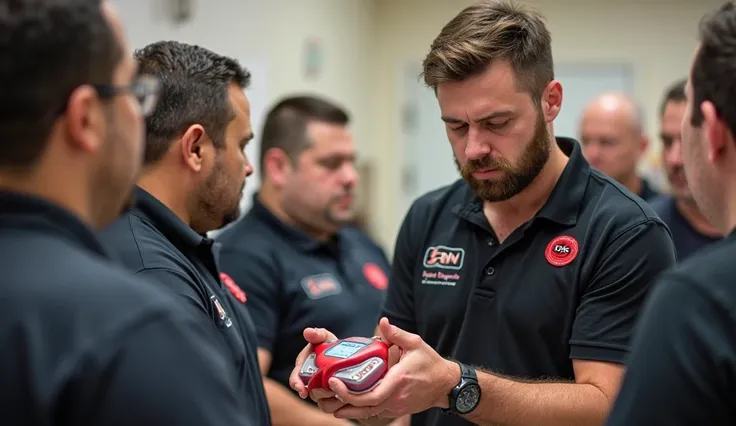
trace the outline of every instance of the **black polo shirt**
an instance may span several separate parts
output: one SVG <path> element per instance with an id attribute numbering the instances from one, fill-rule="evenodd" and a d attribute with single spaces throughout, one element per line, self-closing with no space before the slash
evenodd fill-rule
<path id="1" fill-rule="evenodd" d="M 669 231 L 648 204 L 616 182 L 591 168 L 582 156 L 578 142 L 558 137 L 558 144 L 569 157 L 569 162 L 546 203 L 532 219 L 518 228 L 500 243 L 484 215 L 482 205 L 463 180 L 423 196 L 413 203 L 399 231 L 384 314 L 397 326 L 418 334 L 442 355 L 512 377 L 574 379 L 572 358 L 621 363 L 626 355 L 632 329 L 650 284 L 659 273 L 675 263 L 675 252 Z M 431 410 L 413 417 L 412 425 L 470 425 L 463 419 Z"/>
<path id="2" fill-rule="evenodd" d="M 677 269 L 662 275 L 658 281 L 641 317 L 624 381 L 607 424 L 613 426 L 661 425 L 672 426 L 700 425 L 723 426 L 736 424 L 736 262 L 736 233 L 732 232 L 728 237 L 705 248 L 679 265 Z"/>
<path id="3" fill-rule="evenodd" d="M 2 425 L 120 425 L 255 425 L 246 419 L 242 400 L 233 396 L 236 384 L 231 363 L 220 352 L 221 343 L 166 294 L 111 262 L 93 232 L 72 214 L 46 201 L 24 195 L 0 191 L 0 313 L 0 346 L 3 352 L 0 364 L 0 416 Z"/>
<path id="4" fill-rule="evenodd" d="M 678 257 L 678 262 L 685 260 L 702 248 L 721 239 L 702 234 L 697 231 L 678 210 L 675 199 L 670 194 L 659 198 L 651 202 L 652 206 L 659 216 L 668 226 L 672 234 Z"/>
<path id="5" fill-rule="evenodd" d="M 218 335 L 227 346 L 226 351 L 234 363 L 238 374 L 240 391 L 247 399 L 249 405 L 248 412 L 256 425 L 270 425 L 270 417 L 257 358 L 256 337 L 252 321 L 246 307 L 235 299 L 221 281 L 219 266 L 219 245 L 212 240 L 197 233 L 157 199 L 141 188 L 136 188 L 137 203 L 135 207 L 103 233 L 102 240 L 118 259 L 139 276 L 146 277 L 177 295 L 185 307 L 210 328 L 211 333 Z"/>
<path id="6" fill-rule="evenodd" d="M 235 279 L 245 291 L 256 327 L 260 346 L 272 353 L 272 363 L 268 376 L 289 388 L 288 382 L 297 354 L 306 346 L 302 331 L 308 327 L 324 327 L 340 337 L 358 336 L 373 337 L 388 280 L 389 264 L 382 250 L 365 235 L 355 228 L 344 228 L 329 242 L 321 242 L 280 221 L 260 201 L 255 193 L 252 209 L 239 221 L 220 235 L 218 239 L 222 244 L 221 262 L 223 271 Z"/>

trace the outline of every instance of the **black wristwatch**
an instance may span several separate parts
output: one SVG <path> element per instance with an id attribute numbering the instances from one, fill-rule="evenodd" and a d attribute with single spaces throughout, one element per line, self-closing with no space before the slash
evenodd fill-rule
<path id="1" fill-rule="evenodd" d="M 451 391 L 448 395 L 449 401 L 449 408 L 443 410 L 446 412 L 462 415 L 472 412 L 479 404 L 481 397 L 481 389 L 478 382 L 476 371 L 472 368 L 462 363 L 455 361 L 460 366 L 461 372 L 461 377 L 459 382 Z"/>

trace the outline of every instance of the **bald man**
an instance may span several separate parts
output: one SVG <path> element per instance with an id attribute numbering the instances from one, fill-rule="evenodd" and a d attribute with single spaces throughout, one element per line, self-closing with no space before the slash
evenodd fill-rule
<path id="1" fill-rule="evenodd" d="M 643 126 L 641 112 L 635 101 L 623 93 L 610 92 L 602 94 L 591 101 L 584 110 L 580 125 L 580 137 L 583 155 L 593 167 L 613 178 L 643 199 L 648 201 L 655 198 L 659 195 L 648 182 L 637 173 L 637 165 L 646 151 L 648 144 L 648 139 L 643 130 Z"/>

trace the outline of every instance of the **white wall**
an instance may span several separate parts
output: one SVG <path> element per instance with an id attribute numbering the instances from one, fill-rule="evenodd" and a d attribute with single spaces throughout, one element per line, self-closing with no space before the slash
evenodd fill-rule
<path id="1" fill-rule="evenodd" d="M 649 132 L 656 142 L 658 105 L 664 88 L 675 80 L 686 76 L 688 64 L 696 44 L 697 24 L 703 13 L 722 4 L 721 0 L 526 0 L 545 14 L 552 36 L 555 62 L 631 62 L 636 72 L 636 95 L 643 103 L 648 115 L 647 123 Z M 427 52 L 432 41 L 444 24 L 472 1 L 466 0 L 378 0 L 377 14 L 376 45 L 381 46 L 381 54 L 374 69 L 377 74 L 373 112 L 375 121 L 382 124 L 374 132 L 376 157 L 381 158 L 378 187 L 382 189 L 375 197 L 381 207 L 374 212 L 382 242 L 389 243 L 394 237 L 401 220 L 396 214 L 400 201 L 396 183 L 399 179 L 401 159 L 399 148 L 401 95 L 397 82 L 400 78 L 400 69 L 410 63 L 419 63 Z"/>
<path id="2" fill-rule="evenodd" d="M 241 58 L 262 58 L 268 63 L 268 102 L 293 91 L 318 92 L 340 102 L 352 113 L 356 138 L 363 157 L 374 161 L 373 168 L 371 220 L 380 243 L 390 252 L 402 217 L 396 213 L 399 205 L 400 154 L 401 70 L 411 63 L 420 63 L 433 39 L 448 20 L 471 0 L 194 0 L 194 20 L 179 26 L 170 23 L 163 10 L 170 0 L 111 0 L 120 10 L 134 48 L 159 39 L 175 39 L 197 43 L 221 53 Z M 657 108 L 664 86 L 685 75 L 695 44 L 697 22 L 703 13 L 721 4 L 721 0 L 529 0 L 546 15 L 553 39 L 555 62 L 631 62 L 636 72 L 636 93 L 648 112 L 648 129 L 653 138 L 657 132 Z M 306 40 L 317 37 L 324 47 L 324 73 L 316 80 L 307 79 L 303 73 L 302 62 Z"/>

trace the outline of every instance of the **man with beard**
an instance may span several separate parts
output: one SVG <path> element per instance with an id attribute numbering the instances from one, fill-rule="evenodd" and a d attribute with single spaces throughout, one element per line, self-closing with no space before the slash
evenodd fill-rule
<path id="1" fill-rule="evenodd" d="M 256 425 L 270 425 L 270 417 L 257 360 L 255 331 L 249 313 L 229 292 L 238 293 L 238 289 L 224 286 L 220 279 L 218 254 L 220 246 L 205 236 L 207 232 L 224 226 L 238 218 L 240 200 L 246 177 L 253 171 L 243 149 L 252 138 L 249 103 L 244 91 L 250 80 L 250 74 L 235 61 L 200 47 L 176 42 L 157 42 L 134 53 L 140 73 L 156 76 L 162 83 L 159 103 L 146 120 L 147 134 L 143 168 L 135 193 L 136 205 L 104 233 L 103 240 L 125 265 L 141 277 L 149 278 L 170 292 L 222 342 L 222 349 L 237 370 L 239 389 L 238 396 L 247 400 L 247 413 Z"/>
<path id="2" fill-rule="evenodd" d="M 264 183 L 253 198 L 253 207 L 244 218 L 217 238 L 223 243 L 221 261 L 224 279 L 243 287 L 247 296 L 246 305 L 252 313 L 258 336 L 258 357 L 275 426 L 306 425 L 344 425 L 350 423 L 319 411 L 314 405 L 303 402 L 290 390 L 288 380 L 296 357 L 304 344 L 302 329 L 312 326 L 334 329 L 343 335 L 371 337 L 373 333 L 388 281 L 388 262 L 382 250 L 354 226 L 354 198 L 358 177 L 355 167 L 355 149 L 353 139 L 348 129 L 349 117 L 341 108 L 326 100 L 311 96 L 298 96 L 284 99 L 276 104 L 267 115 L 261 139 L 260 172 Z"/>
<path id="3" fill-rule="evenodd" d="M 300 353 L 289 384 L 305 398 L 311 396 L 323 410 L 341 418 L 368 419 L 371 425 L 409 414 L 413 425 L 450 426 L 475 424 L 534 425 L 602 425 L 618 389 L 635 323 L 653 278 L 675 263 L 675 251 L 667 228 L 647 203 L 610 178 L 590 168 L 574 140 L 552 137 L 551 126 L 562 105 L 562 85 L 554 79 L 550 36 L 541 15 L 511 2 L 487 0 L 465 8 L 441 30 L 424 62 L 424 80 L 436 93 L 447 134 L 463 179 L 418 198 L 409 210 L 397 239 L 387 298 L 377 332 L 402 354 L 377 387 L 364 394 L 351 394 L 339 379 L 329 379 L 330 390 L 318 389 L 307 393 L 297 373 L 313 345 L 336 336 L 326 330 L 311 328 L 303 332 L 310 344 Z"/>
<path id="4" fill-rule="evenodd" d="M 0 346 L 4 349 L 0 366 L 0 417 L 4 426 L 243 425 L 251 425 L 242 399 L 235 396 L 235 370 L 226 355 L 219 351 L 221 341 L 198 322 L 167 293 L 113 263 L 94 233 L 117 218 L 140 169 L 143 150 L 143 118 L 157 102 L 158 80 L 138 72 L 129 51 L 120 19 L 109 3 L 93 0 L 17 0 L 0 2 L 0 145 L 0 237 L 2 278 L 0 282 Z"/>
<path id="5" fill-rule="evenodd" d="M 667 90 L 660 112 L 661 124 L 662 156 L 663 162 L 670 187 L 671 194 L 662 196 L 652 202 L 652 206 L 671 231 L 678 256 L 678 261 L 684 260 L 703 247 L 717 241 L 722 237 L 719 231 L 713 227 L 700 211 L 685 180 L 681 143 L 681 126 L 687 105 L 685 94 L 685 80 L 676 83 Z"/>
<path id="6" fill-rule="evenodd" d="M 699 209 L 725 238 L 702 249 L 672 270 L 660 276 L 641 316 L 623 384 L 608 422 L 608 426 L 633 426 L 656 425 L 679 426 L 724 426 L 736 424 L 736 109 L 736 82 L 733 77 L 736 72 L 736 2 L 730 1 L 707 15 L 700 23 L 699 42 L 693 57 L 686 87 L 686 106 L 681 124 L 681 146 L 686 180 Z"/>

